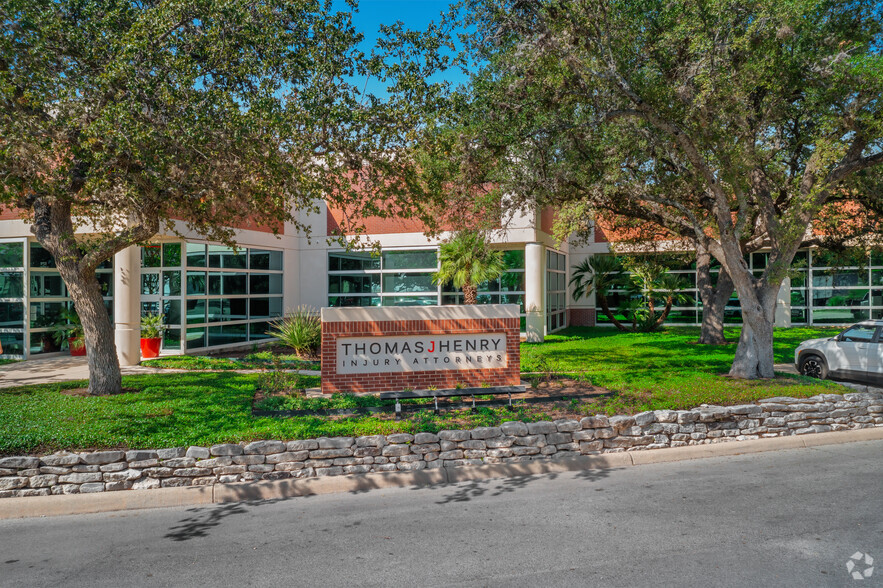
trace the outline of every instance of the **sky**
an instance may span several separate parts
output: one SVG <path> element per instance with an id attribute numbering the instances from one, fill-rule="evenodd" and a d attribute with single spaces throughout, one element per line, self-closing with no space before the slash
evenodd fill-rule
<path id="1" fill-rule="evenodd" d="M 381 24 L 390 25 L 401 20 L 407 29 L 424 30 L 431 21 L 438 22 L 441 18 L 441 13 L 446 12 L 451 4 L 452 0 L 359 0 L 358 12 L 353 15 L 354 26 L 365 36 L 362 48 L 368 54 L 378 38 L 378 29 Z M 369 80 L 366 89 L 370 92 L 381 96 L 385 94 L 384 86 L 376 80 Z M 466 82 L 466 76 L 459 72 L 446 73 L 445 78 L 455 84 Z M 335 0 L 333 7 L 338 10 L 350 10 L 343 0 Z"/>

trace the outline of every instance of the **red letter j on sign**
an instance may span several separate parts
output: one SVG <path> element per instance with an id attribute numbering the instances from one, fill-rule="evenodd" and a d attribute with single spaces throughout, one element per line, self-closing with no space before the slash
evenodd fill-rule
<path id="1" fill-rule="evenodd" d="M 434 341 L 431 341 L 431 346 L 428 350 L 429 354 L 430 353 L 434 352 L 434 348 L 435 346 Z"/>

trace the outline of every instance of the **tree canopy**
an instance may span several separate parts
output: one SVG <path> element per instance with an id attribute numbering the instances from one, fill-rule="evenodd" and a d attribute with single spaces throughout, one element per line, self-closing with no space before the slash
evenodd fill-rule
<path id="1" fill-rule="evenodd" d="M 121 249 L 150 239 L 162 229 L 178 231 L 177 221 L 208 239 L 232 243 L 234 227 L 248 220 L 279 232 L 286 222 L 298 225 L 297 210 L 318 210 L 323 199 L 352 212 L 351 218 L 416 214 L 422 209 L 418 186 L 412 183 L 407 147 L 415 131 L 408 97 L 422 87 L 404 76 L 396 80 L 398 99 L 381 100 L 362 93 L 356 84 L 367 75 L 386 77 L 385 62 L 358 49 L 363 36 L 353 28 L 350 11 L 335 11 L 328 0 L 189 0 L 5 0 L 0 6 L 0 206 L 19 210 L 40 243 L 54 256 L 84 325 L 94 393 L 119 391 L 120 383 L 111 330 L 94 278 L 94 269 Z"/>
<path id="2" fill-rule="evenodd" d="M 834 201 L 848 199 L 869 210 L 880 195 L 879 163 L 883 163 L 883 55 L 883 10 L 880 3 L 839 0 L 704 0 L 580 1 L 465 0 L 459 16 L 472 30 L 470 50 L 480 69 L 450 117 L 429 131 L 439 158 L 450 162 L 450 176 L 467 185 L 490 181 L 513 198 L 542 203 L 580 202 L 590 211 L 610 211 L 650 221 L 676 235 L 687 235 L 718 259 L 732 279 L 741 301 L 744 327 L 731 374 L 738 377 L 773 377 L 772 329 L 777 293 L 795 254 L 823 210 Z M 744 262 L 744 253 L 761 246 L 770 249 L 770 260 L 762 275 L 753 276 Z"/>

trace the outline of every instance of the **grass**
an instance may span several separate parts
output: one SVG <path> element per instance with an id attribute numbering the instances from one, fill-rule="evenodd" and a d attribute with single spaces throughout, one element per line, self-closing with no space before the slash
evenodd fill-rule
<path id="1" fill-rule="evenodd" d="M 544 344 L 522 343 L 521 348 L 522 373 L 551 372 L 571 374 L 575 378 L 612 391 L 614 395 L 589 403 L 583 410 L 609 413 L 632 413 L 644 410 L 669 409 L 687 409 L 703 404 L 737 404 L 774 396 L 806 397 L 821 393 L 842 392 L 843 388 L 837 384 L 782 374 L 772 381 L 748 381 L 731 379 L 726 376 L 731 364 L 739 334 L 739 329 L 726 329 L 726 336 L 732 343 L 720 346 L 697 345 L 699 330 L 695 328 L 671 328 L 655 333 L 624 333 L 608 328 L 571 328 L 547 337 Z M 795 348 L 804 339 L 836 335 L 839 329 L 794 328 L 776 330 L 774 352 L 776 363 L 792 363 Z"/>
<path id="2" fill-rule="evenodd" d="M 170 356 L 142 361 L 142 365 L 150 367 L 181 369 L 186 370 L 221 371 L 245 369 L 264 369 L 272 367 L 276 363 L 285 369 L 319 370 L 319 362 L 303 360 L 294 355 L 276 355 L 269 351 L 250 353 L 241 359 L 225 357 L 197 356 Z"/>
<path id="3" fill-rule="evenodd" d="M 0 455 L 53 451 L 61 449 L 82 450 L 105 448 L 155 448 L 246 441 L 260 439 L 292 439 L 316 437 L 385 434 L 495 425 L 508 420 L 542 420 L 546 415 L 537 411 L 481 408 L 474 415 L 467 410 L 447 412 L 439 417 L 424 410 L 407 420 L 395 421 L 390 417 L 367 416 L 335 419 L 317 417 L 278 418 L 253 416 L 250 410 L 258 374 L 212 372 L 205 373 L 153 374 L 123 377 L 124 386 L 134 390 L 121 395 L 98 397 L 65 395 L 62 391 L 85 386 L 85 382 L 40 385 L 0 390 Z"/>
<path id="4" fill-rule="evenodd" d="M 325 436 L 383 434 L 492 426 L 510 420 L 536 421 L 552 418 L 536 405 L 477 409 L 445 410 L 440 416 L 424 409 L 396 422 L 390 415 L 337 418 L 310 416 L 286 418 L 253 416 L 251 409 L 254 392 L 262 373 L 211 372 L 151 374 L 124 377 L 124 386 L 132 390 L 122 395 L 99 397 L 64 395 L 63 391 L 85 386 L 85 381 L 0 389 L 0 454 L 46 452 L 60 449 L 81 450 L 104 448 L 154 448 L 269 439 L 292 439 Z M 563 372 L 612 392 L 591 401 L 575 399 L 568 406 L 569 414 L 630 413 L 651 409 L 688 409 L 704 403 L 735 404 L 778 395 L 805 397 L 826 392 L 843 392 L 844 388 L 829 382 L 820 382 L 796 376 L 781 376 L 773 381 L 736 381 L 723 376 L 729 368 L 735 344 L 720 347 L 696 346 L 697 329 L 678 328 L 652 334 L 627 334 L 608 329 L 571 329 L 549 337 L 546 344 L 522 344 L 522 372 Z M 278 410 L 353 408 L 386 404 L 378 399 L 341 395 L 325 398 L 272 397 L 265 400 L 260 408 Z M 793 362 L 793 350 L 801 340 L 832 334 L 837 331 L 802 328 L 776 331 L 776 362 Z M 233 360 L 222 358 L 187 357 L 186 362 L 208 362 L 214 365 Z M 318 385 L 318 377 L 300 377 L 304 385 Z M 727 336 L 735 341 L 739 330 L 728 330 Z M 261 361 L 258 356 L 245 361 Z"/>

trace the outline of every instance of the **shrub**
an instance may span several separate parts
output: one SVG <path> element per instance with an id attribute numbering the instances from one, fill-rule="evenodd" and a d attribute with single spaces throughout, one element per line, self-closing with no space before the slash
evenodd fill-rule
<path id="1" fill-rule="evenodd" d="M 321 320 L 314 308 L 307 306 L 299 306 L 281 319 L 274 322 L 267 334 L 278 339 L 283 343 L 295 350 L 296 354 L 303 358 L 315 355 L 321 344 Z"/>
<path id="2" fill-rule="evenodd" d="M 141 336 L 143 338 L 161 338 L 164 330 L 165 330 L 164 319 L 164 315 L 160 313 L 161 314 L 148 314 L 142 317 L 140 326 Z"/>

